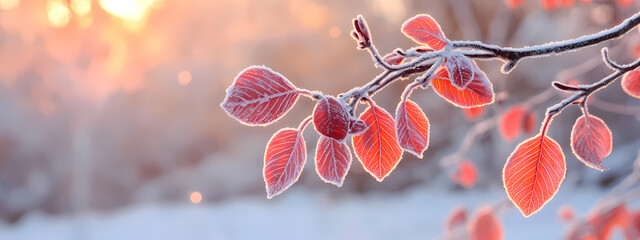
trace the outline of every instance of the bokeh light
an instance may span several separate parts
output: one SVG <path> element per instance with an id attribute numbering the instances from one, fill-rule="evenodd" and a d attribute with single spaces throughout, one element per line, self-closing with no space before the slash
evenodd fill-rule
<path id="1" fill-rule="evenodd" d="M 48 5 L 48 19 L 52 26 L 57 27 L 63 27 L 67 25 L 69 23 L 70 19 L 70 13 L 69 9 L 65 3 L 61 1 L 51 0 L 50 0 L 47 5 Z"/>
<path id="2" fill-rule="evenodd" d="M 181 71 L 178 76 L 178 82 L 182 85 L 184 86 L 189 84 L 191 82 L 192 78 L 191 73 L 188 71 Z"/>
<path id="3" fill-rule="evenodd" d="M 202 200 L 202 194 L 199 192 L 197 191 L 195 191 L 190 194 L 190 201 L 195 204 L 199 204 Z"/>
<path id="4" fill-rule="evenodd" d="M 339 27 L 335 26 L 334 26 L 329 29 L 329 34 L 331 38 L 336 38 L 340 37 L 341 33 L 341 31 Z"/>

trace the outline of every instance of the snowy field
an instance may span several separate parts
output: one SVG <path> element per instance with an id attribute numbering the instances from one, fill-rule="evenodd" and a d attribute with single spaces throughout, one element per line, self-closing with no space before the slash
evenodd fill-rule
<path id="1" fill-rule="evenodd" d="M 27 215 L 15 225 L 0 227 L 0 239 L 70 239 L 110 240 L 115 239 L 150 239 L 161 240 L 184 239 L 435 239 L 442 238 L 443 221 L 454 208 L 464 204 L 471 211 L 483 204 L 499 202 L 506 194 L 498 189 L 489 192 L 477 191 L 445 192 L 441 189 L 415 188 L 394 196 L 373 193 L 364 195 L 330 199 L 326 194 L 300 190 L 294 188 L 270 201 L 261 196 L 233 199 L 215 203 L 192 204 L 152 205 L 133 206 L 105 214 L 89 214 L 75 217 L 67 216 L 47 216 L 40 214 Z M 578 213 L 586 213 L 605 192 L 587 189 L 561 189 L 557 196 L 540 212 L 526 220 L 516 209 L 512 209 L 501 219 L 505 229 L 505 239 L 561 239 L 566 227 L 556 217 L 557 208 L 566 204 L 572 205 Z M 614 239 L 621 239 L 621 233 L 615 233 Z"/>

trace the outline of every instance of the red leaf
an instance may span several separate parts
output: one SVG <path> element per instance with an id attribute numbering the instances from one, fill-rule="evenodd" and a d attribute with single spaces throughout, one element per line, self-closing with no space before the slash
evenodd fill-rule
<path id="1" fill-rule="evenodd" d="M 356 155 L 367 172 L 368 172 L 380 182 L 395 168 L 401 159 L 403 152 L 397 141 L 394 121 L 391 115 L 386 111 L 376 105 L 371 101 L 369 106 L 366 111 L 362 113 L 360 117 L 368 126 L 367 130 L 363 133 L 353 137 L 352 142 Z"/>
<path id="2" fill-rule="evenodd" d="M 506 0 L 507 5 L 512 9 L 515 9 L 520 7 L 524 2 L 524 0 Z"/>
<path id="3" fill-rule="evenodd" d="M 473 80 L 474 75 L 475 65 L 470 58 L 458 53 L 448 54 L 445 58 L 445 63 L 449 76 L 454 86 L 463 91 L 467 85 Z"/>
<path id="4" fill-rule="evenodd" d="M 502 226 L 498 218 L 494 214 L 492 208 L 486 206 L 479 209 L 476 213 L 474 217 L 469 224 L 469 233 L 472 240 L 499 240 L 503 239 L 503 231 Z"/>
<path id="5" fill-rule="evenodd" d="M 315 159 L 316 170 L 321 179 L 326 182 L 333 184 L 339 187 L 342 185 L 349 169 L 352 161 L 351 153 L 344 141 L 338 141 L 332 138 L 322 136 L 321 135 L 317 145 Z"/>
<path id="6" fill-rule="evenodd" d="M 557 6 L 556 0 L 541 0 L 541 4 L 543 8 L 544 9 L 549 11 L 555 9 Z"/>
<path id="7" fill-rule="evenodd" d="M 463 108 L 462 110 L 465 117 L 469 120 L 473 120 L 477 119 L 482 116 L 485 110 L 485 107 L 483 106 L 479 106 L 481 107 Z"/>
<path id="8" fill-rule="evenodd" d="M 221 106 L 229 115 L 242 123 L 252 126 L 266 125 L 275 122 L 291 109 L 299 96 L 300 92 L 295 86 L 284 77 L 268 68 L 257 66 L 252 66 L 245 69 L 236 76 L 232 85 L 226 91 L 227 94 Z"/>
<path id="9" fill-rule="evenodd" d="M 622 88 L 626 93 L 635 98 L 639 98 L 640 100 L 640 70 L 634 70 L 629 72 L 624 75 L 621 82 Z"/>
<path id="10" fill-rule="evenodd" d="M 454 105 L 460 107 L 466 108 L 483 106 L 492 103 L 494 100 L 495 95 L 492 88 L 492 84 L 488 80 L 484 72 L 483 72 L 476 66 L 474 66 L 474 78 L 467 86 L 464 90 L 460 90 L 453 85 L 449 79 L 447 70 L 443 67 L 439 68 L 436 73 L 434 78 L 431 80 L 431 84 L 436 93 Z"/>
<path id="11" fill-rule="evenodd" d="M 566 222 L 572 222 L 575 217 L 574 209 L 570 206 L 566 205 L 562 206 L 561 206 L 558 211 L 558 217 L 562 220 Z"/>
<path id="12" fill-rule="evenodd" d="M 537 121 L 537 116 L 535 112 L 536 111 L 528 111 L 523 115 L 522 127 L 524 131 L 527 135 L 531 135 L 533 132 L 535 128 Z"/>
<path id="13" fill-rule="evenodd" d="M 349 130 L 349 119 L 346 111 L 343 105 L 333 96 L 326 96 L 319 100 L 314 109 L 313 116 L 313 123 L 317 132 L 325 136 L 338 140 L 342 140 L 346 137 Z"/>
<path id="14" fill-rule="evenodd" d="M 633 3 L 635 1 L 631 0 L 616 0 L 617 4 L 621 6 L 622 7 L 630 7 Z"/>
<path id="15" fill-rule="evenodd" d="M 602 171 L 609 169 L 601 165 L 604 158 L 610 154 L 612 150 L 612 133 L 604 121 L 597 117 L 592 115 L 588 115 L 588 118 L 583 115 L 577 119 L 573 127 L 571 135 L 571 147 L 575 156 L 587 166 Z"/>
<path id="16" fill-rule="evenodd" d="M 445 36 L 437 22 L 429 15 L 423 14 L 419 14 L 408 20 L 402 25 L 402 31 L 405 35 L 413 40 L 418 43 L 426 45 L 436 50 L 441 50 L 448 44 L 448 40 Z"/>
<path id="17" fill-rule="evenodd" d="M 628 211 L 625 205 L 621 204 L 603 213 L 599 212 L 594 215 L 590 216 L 587 222 L 590 228 L 592 233 L 596 235 L 596 239 L 610 239 L 612 231 L 614 227 L 618 226 L 624 229 L 629 225 L 630 216 Z"/>
<path id="18" fill-rule="evenodd" d="M 502 137 L 507 141 L 511 141 L 515 139 L 519 134 L 523 126 L 523 122 L 525 111 L 524 107 L 520 106 L 514 106 L 509 109 L 501 116 L 499 126 L 499 131 Z"/>
<path id="19" fill-rule="evenodd" d="M 269 199 L 276 195 L 280 194 L 298 180 L 306 160 L 306 145 L 301 132 L 295 129 L 287 128 L 280 130 L 272 136 L 267 146 L 264 159 L 264 163 L 263 176 L 266 184 L 267 196 Z"/>
<path id="20" fill-rule="evenodd" d="M 387 54 L 383 57 L 383 61 L 388 64 L 391 65 L 397 65 L 401 64 L 404 60 L 404 57 L 395 52 L 392 52 Z"/>
<path id="21" fill-rule="evenodd" d="M 526 217 L 530 216 L 541 209 L 557 192 L 565 176 L 566 170 L 565 158 L 559 144 L 554 140 L 544 135 L 539 134 L 519 144 L 508 159 L 503 170 L 503 176 L 504 186 L 510 199 L 522 213 Z"/>
<path id="22" fill-rule="evenodd" d="M 405 150 L 421 158 L 429 143 L 429 129 L 430 125 L 426 116 L 416 103 L 410 100 L 404 100 L 399 103 L 396 112 L 396 124 L 397 136 L 400 146 Z"/>
<path id="23" fill-rule="evenodd" d="M 349 134 L 354 135 L 358 135 L 363 133 L 368 128 L 365 122 L 359 119 L 350 119 L 349 124 Z"/>
<path id="24" fill-rule="evenodd" d="M 465 206 L 460 206 L 453 211 L 447 218 L 445 222 L 444 229 L 446 239 L 451 240 L 462 240 L 466 239 L 464 229 L 464 227 L 467 221 L 467 214 Z"/>
<path id="25" fill-rule="evenodd" d="M 459 164 L 453 176 L 453 181 L 459 184 L 463 187 L 468 189 L 469 188 L 473 187 L 477 179 L 477 171 L 475 165 L 468 161 L 464 160 L 459 163 Z"/>

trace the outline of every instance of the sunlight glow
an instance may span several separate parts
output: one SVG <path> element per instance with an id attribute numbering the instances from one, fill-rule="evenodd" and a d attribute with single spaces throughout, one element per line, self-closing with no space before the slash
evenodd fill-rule
<path id="1" fill-rule="evenodd" d="M 202 194 L 200 192 L 196 191 L 195 191 L 190 194 L 190 200 L 192 203 L 197 204 L 201 202 L 202 200 Z"/>
<path id="2" fill-rule="evenodd" d="M 70 3 L 70 5 L 73 11 L 78 15 L 84 15 L 88 14 L 91 10 L 91 1 L 89 0 L 71 0 Z"/>
<path id="3" fill-rule="evenodd" d="M 15 8 L 19 6 L 20 1 L 18 0 L 0 0 L 0 10 L 10 10 Z"/>
<path id="4" fill-rule="evenodd" d="M 149 7 L 153 4 L 154 0 L 100 0 L 100 5 L 104 10 L 113 15 L 121 18 L 126 20 L 135 21 L 139 21 L 144 19 Z"/>
<path id="5" fill-rule="evenodd" d="M 55 27 L 63 27 L 67 25 L 69 23 L 70 19 L 70 11 L 68 7 L 61 1 L 49 1 L 47 5 L 48 5 L 48 14 L 47 14 L 49 22 Z"/>

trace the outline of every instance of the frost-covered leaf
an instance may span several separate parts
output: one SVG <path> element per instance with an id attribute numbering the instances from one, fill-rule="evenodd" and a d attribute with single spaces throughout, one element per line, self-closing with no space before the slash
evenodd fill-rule
<path id="1" fill-rule="evenodd" d="M 474 186 L 476 181 L 477 181 L 477 171 L 475 165 L 469 161 L 465 160 L 462 160 L 458 165 L 452 177 L 454 182 L 458 183 L 460 185 L 465 188 L 470 188 Z"/>
<path id="2" fill-rule="evenodd" d="M 221 106 L 229 115 L 242 123 L 252 126 L 266 125 L 275 122 L 290 110 L 300 95 L 300 90 L 296 88 L 293 84 L 280 74 L 266 67 L 256 66 L 251 66 L 240 72 L 232 84 L 226 91 L 227 94 Z"/>
<path id="3" fill-rule="evenodd" d="M 484 72 L 474 65 L 474 78 L 463 91 L 455 87 L 451 82 L 446 68 L 440 67 L 436 72 L 434 77 L 431 81 L 434 91 L 449 102 L 458 107 L 467 108 L 483 106 L 492 103 L 494 100 L 495 95 L 493 91 L 492 85 L 487 78 Z"/>
<path id="4" fill-rule="evenodd" d="M 359 116 L 368 126 L 367 130 L 363 133 L 352 137 L 352 142 L 356 155 L 362 164 L 365 170 L 371 174 L 377 180 L 381 182 L 394 169 L 400 161 L 402 156 L 402 150 L 397 141 L 394 121 L 391 115 L 385 110 L 381 108 L 371 101 L 369 108 Z"/>
<path id="5" fill-rule="evenodd" d="M 559 144 L 554 140 L 545 135 L 539 134 L 526 140 L 518 145 L 508 159 L 503 170 L 503 180 L 506 191 L 510 199 L 526 218 L 530 216 L 541 209 L 557 192 L 565 176 L 566 170 L 565 158 Z"/>
<path id="6" fill-rule="evenodd" d="M 342 185 L 350 167 L 352 160 L 351 153 L 348 147 L 344 141 L 338 141 L 332 138 L 320 136 L 316 149 L 315 162 L 316 170 L 321 179 L 325 182 L 333 184 L 339 187 Z"/>
<path id="7" fill-rule="evenodd" d="M 317 132 L 325 136 L 339 140 L 343 140 L 347 136 L 349 129 L 349 117 L 343 105 L 333 96 L 325 96 L 316 103 L 313 114 L 313 123 Z"/>
<path id="8" fill-rule="evenodd" d="M 523 127 L 524 120 L 524 115 L 526 111 L 524 107 L 518 105 L 510 108 L 504 112 L 500 118 L 499 125 L 499 131 L 502 137 L 507 141 L 511 141 L 515 139 L 519 135 L 521 130 Z"/>
<path id="9" fill-rule="evenodd" d="M 472 121 L 477 119 L 482 116 L 485 110 L 485 106 L 481 106 L 479 107 L 463 108 L 462 111 L 464 115 L 467 119 Z"/>
<path id="10" fill-rule="evenodd" d="M 397 138 L 401 147 L 405 150 L 421 158 L 429 143 L 429 129 L 430 125 L 428 119 L 424 113 L 415 102 L 407 99 L 400 102 L 396 111 L 396 124 Z"/>
<path id="11" fill-rule="evenodd" d="M 267 192 L 267 198 L 271 198 L 276 195 L 280 194 L 297 181 L 300 176 L 301 172 L 306 161 L 306 146 L 305 141 L 300 131 L 296 129 L 286 128 L 280 130 L 272 136 L 267 145 L 265 153 L 263 175 Z"/>
<path id="12" fill-rule="evenodd" d="M 389 53 L 384 56 L 383 59 L 384 62 L 390 65 L 398 65 L 402 63 L 403 62 L 405 58 L 400 55 L 394 51 L 394 52 Z"/>
<path id="13" fill-rule="evenodd" d="M 470 221 L 469 226 L 469 234 L 472 240 L 499 240 L 503 239 L 503 229 L 502 225 L 500 221 L 495 215 L 492 208 L 488 206 L 486 206 L 479 209 L 476 213 L 474 217 Z"/>
<path id="14" fill-rule="evenodd" d="M 363 133 L 368 127 L 365 122 L 360 119 L 355 118 L 351 118 L 349 124 L 349 134 L 352 135 L 358 135 Z"/>
<path id="15" fill-rule="evenodd" d="M 441 50 L 448 44 L 448 40 L 445 36 L 437 22 L 429 15 L 425 14 L 419 14 L 408 20 L 402 25 L 402 31 L 405 35 L 413 40 L 418 43 L 426 45 L 436 50 Z"/>
<path id="16" fill-rule="evenodd" d="M 460 206 L 455 209 L 450 213 L 445 222 L 444 229 L 445 236 L 447 240 L 462 240 L 467 239 L 466 234 L 465 228 L 467 221 L 467 211 L 464 206 Z"/>
<path id="17" fill-rule="evenodd" d="M 629 95 L 635 98 L 639 98 L 640 100 L 640 70 L 632 70 L 624 75 L 621 81 L 621 85 L 623 90 Z"/>
<path id="18" fill-rule="evenodd" d="M 595 116 L 591 115 L 586 116 L 584 115 L 577 119 L 573 127 L 571 135 L 571 147 L 575 156 L 587 166 L 602 171 L 609 169 L 601 165 L 604 158 L 610 154 L 612 150 L 612 132 L 604 122 L 603 120 Z"/>
<path id="19" fill-rule="evenodd" d="M 450 79 L 455 87 L 456 87 L 460 90 L 464 90 L 465 88 L 473 79 L 476 66 L 475 65 L 470 58 L 458 53 L 451 53 L 445 56 L 445 64 Z"/>

